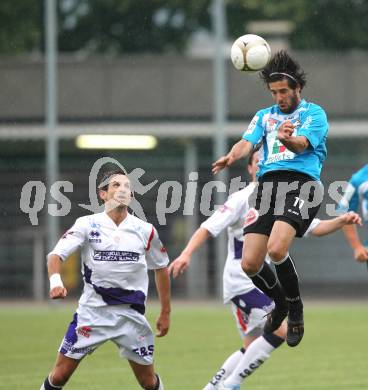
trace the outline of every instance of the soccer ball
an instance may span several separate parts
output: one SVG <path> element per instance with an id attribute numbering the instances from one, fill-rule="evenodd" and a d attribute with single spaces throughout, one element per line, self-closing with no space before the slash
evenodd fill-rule
<path id="1" fill-rule="evenodd" d="M 271 57 L 271 50 L 266 40 L 259 36 L 254 34 L 247 34 L 236 39 L 232 46 L 231 51 L 231 59 L 234 66 L 237 70 L 249 72 L 254 72 L 262 70 L 266 66 L 269 61 Z"/>

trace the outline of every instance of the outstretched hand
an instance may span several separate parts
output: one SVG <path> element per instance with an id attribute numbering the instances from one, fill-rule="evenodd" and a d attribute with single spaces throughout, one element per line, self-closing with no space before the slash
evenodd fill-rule
<path id="1" fill-rule="evenodd" d="M 229 158 L 228 156 L 223 156 L 220 158 L 212 164 L 212 173 L 215 174 L 216 174 L 226 167 L 228 166 L 228 162 Z"/>
<path id="2" fill-rule="evenodd" d="M 215 161 L 212 165 L 212 172 L 213 174 L 217 174 L 219 172 L 223 169 L 232 165 L 235 161 L 235 159 L 230 155 L 231 156 L 228 155 L 220 157 L 217 161 Z"/>
<path id="3" fill-rule="evenodd" d="M 184 255 L 186 254 L 182 254 L 172 262 L 169 266 L 169 274 L 171 274 L 175 278 L 186 271 L 189 266 L 190 262 L 190 256 Z"/>
<path id="4" fill-rule="evenodd" d="M 352 211 L 351 211 L 342 215 L 343 220 L 345 225 L 351 225 L 356 224 L 360 226 L 362 226 L 362 221 L 360 216 L 356 213 Z"/>

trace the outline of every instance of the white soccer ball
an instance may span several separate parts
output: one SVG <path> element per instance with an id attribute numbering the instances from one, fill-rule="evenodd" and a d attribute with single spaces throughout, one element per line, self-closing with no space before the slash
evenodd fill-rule
<path id="1" fill-rule="evenodd" d="M 237 70 L 249 72 L 254 72 L 262 70 L 268 63 L 271 58 L 271 51 L 270 47 L 265 39 L 257 35 L 253 34 L 247 34 L 236 39 L 232 46 L 231 51 L 231 59 L 234 66 Z"/>

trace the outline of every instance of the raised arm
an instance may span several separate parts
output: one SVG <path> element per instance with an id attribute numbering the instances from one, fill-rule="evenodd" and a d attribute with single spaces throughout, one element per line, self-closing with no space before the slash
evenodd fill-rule
<path id="1" fill-rule="evenodd" d="M 156 287 L 161 307 L 160 314 L 157 321 L 156 320 L 156 325 L 158 332 L 155 336 L 160 337 L 165 336 L 168 332 L 170 325 L 170 316 L 171 308 L 170 299 L 171 295 L 170 282 L 168 267 L 163 268 L 155 269 L 155 279 Z"/>
<path id="2" fill-rule="evenodd" d="M 180 255 L 170 264 L 169 269 L 169 273 L 173 273 L 172 274 L 175 279 L 179 274 L 181 274 L 188 269 L 191 259 L 191 257 L 195 251 L 199 249 L 210 236 L 210 234 L 206 228 L 200 227 L 195 232 L 190 239 L 188 243 Z"/>
<path id="3" fill-rule="evenodd" d="M 223 169 L 232 165 L 236 161 L 242 158 L 247 156 L 253 148 L 252 143 L 243 139 L 234 144 L 232 148 L 229 153 L 225 156 L 223 156 L 216 161 L 212 165 L 212 174 L 216 174 Z"/>
<path id="4" fill-rule="evenodd" d="M 314 236 L 322 236 L 330 234 L 340 229 L 348 226 L 355 228 L 354 224 L 362 225 L 362 222 L 360 216 L 354 212 L 349 212 L 334 218 L 327 220 L 322 220 L 311 230 L 310 234 Z"/>

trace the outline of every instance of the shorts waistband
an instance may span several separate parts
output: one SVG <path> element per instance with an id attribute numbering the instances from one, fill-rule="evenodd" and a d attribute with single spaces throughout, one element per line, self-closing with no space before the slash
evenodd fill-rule
<path id="1" fill-rule="evenodd" d="M 258 179 L 263 182 L 272 179 L 279 181 L 288 180 L 298 180 L 298 179 L 306 182 L 309 181 L 316 181 L 316 179 L 304 173 L 298 171 L 286 170 L 279 170 L 275 171 L 267 172 Z"/>

